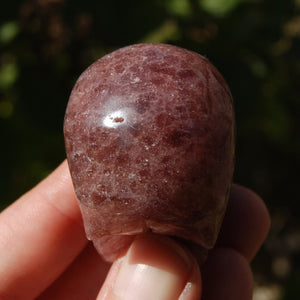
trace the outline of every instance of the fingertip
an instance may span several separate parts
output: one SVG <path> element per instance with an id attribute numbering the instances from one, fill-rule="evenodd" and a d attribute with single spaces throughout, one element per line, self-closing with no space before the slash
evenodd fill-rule
<path id="1" fill-rule="evenodd" d="M 212 251 L 202 269 L 203 291 L 203 300 L 221 300 L 225 299 L 238 300 L 242 299 L 245 300 L 251 300 L 253 292 L 253 276 L 249 264 L 243 255 L 233 249 L 227 248 L 219 248 Z"/>
<path id="2" fill-rule="evenodd" d="M 129 248 L 125 255 L 117 259 L 112 266 L 108 277 L 97 299 L 142 299 L 146 300 L 151 299 L 169 300 L 174 299 L 187 300 L 195 299 L 200 297 L 200 287 L 201 283 L 199 270 L 197 265 L 195 259 L 176 243 L 172 240 L 166 237 L 151 235 L 138 236 Z"/>
<path id="3" fill-rule="evenodd" d="M 227 209 L 222 226 L 217 244 L 220 247 L 229 247 L 235 249 L 245 256 L 248 261 L 251 261 L 261 246 L 269 231 L 271 222 L 269 213 L 267 208 L 261 197 L 251 190 L 245 187 L 235 184 L 232 187 Z"/>
<path id="4" fill-rule="evenodd" d="M 189 300 L 200 299 L 200 297 L 202 293 L 202 281 L 199 266 L 196 259 L 189 277 L 183 290 L 178 299 L 179 300 Z"/>
<path id="5" fill-rule="evenodd" d="M 236 184 L 234 184 L 231 191 L 231 197 L 236 200 L 238 201 L 242 199 L 243 198 L 247 198 L 247 200 L 252 202 L 252 210 L 256 212 L 256 217 L 259 222 L 264 234 L 267 235 L 268 232 L 270 228 L 271 222 L 270 214 L 266 205 L 262 198 L 256 193 L 252 190 L 246 187 Z"/>

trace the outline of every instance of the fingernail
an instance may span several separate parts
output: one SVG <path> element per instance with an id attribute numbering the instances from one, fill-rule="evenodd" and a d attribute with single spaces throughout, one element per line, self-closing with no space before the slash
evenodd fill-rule
<path id="1" fill-rule="evenodd" d="M 178 299 L 186 284 L 190 271 L 192 267 L 191 260 L 187 254 L 172 240 L 151 235 L 137 238 L 129 249 L 126 255 L 122 259 L 118 274 L 112 289 L 117 299 L 146 300 L 165 300 Z"/>

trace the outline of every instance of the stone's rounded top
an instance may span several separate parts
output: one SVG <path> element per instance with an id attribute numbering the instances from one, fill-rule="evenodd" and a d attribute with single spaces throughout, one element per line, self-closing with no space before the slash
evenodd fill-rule
<path id="1" fill-rule="evenodd" d="M 93 240 L 100 252 L 107 258 L 109 253 L 116 253 L 129 241 L 123 237 L 138 234 L 150 230 L 157 233 L 172 235 L 191 241 L 205 248 L 210 248 L 214 245 L 225 210 L 233 172 L 234 150 L 234 122 L 233 101 L 229 90 L 223 78 L 207 59 L 196 53 L 175 46 L 160 44 L 137 44 L 120 49 L 103 57 L 90 66 L 79 78 L 71 94 L 65 117 L 64 132 L 68 160 L 75 189 L 81 208 L 88 237 Z"/>

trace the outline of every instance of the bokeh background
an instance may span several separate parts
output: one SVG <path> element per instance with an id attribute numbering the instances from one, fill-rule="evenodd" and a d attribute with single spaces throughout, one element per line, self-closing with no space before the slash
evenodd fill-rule
<path id="1" fill-rule="evenodd" d="M 278 300 L 297 299 L 300 295 L 300 206 L 299 202 L 300 142 L 299 134 L 300 112 L 300 0 L 109 0 L 98 1 L 60 0 L 10 0 L 2 3 L 0 14 L 0 211 L 52 171 L 65 157 L 62 129 L 65 109 L 72 86 L 79 75 L 92 62 L 105 54 L 123 46 L 139 42 L 157 42 L 174 44 L 204 54 L 221 71 L 231 89 L 235 101 L 237 124 L 237 149 L 235 181 L 253 189 L 264 198 L 272 217 L 272 227 L 268 238 L 253 264 L 256 286 L 254 300 Z"/>

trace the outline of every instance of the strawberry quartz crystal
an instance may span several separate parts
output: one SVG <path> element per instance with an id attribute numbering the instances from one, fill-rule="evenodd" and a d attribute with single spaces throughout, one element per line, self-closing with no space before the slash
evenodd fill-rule
<path id="1" fill-rule="evenodd" d="M 82 214 L 87 236 L 94 244 L 100 254 L 108 261 L 113 261 L 119 252 L 131 242 L 136 235 L 148 232 L 172 236 L 183 241 L 194 250 L 209 249 L 214 246 L 224 214 L 231 185 L 234 165 L 234 134 L 235 128 L 232 96 L 223 78 L 207 59 L 196 53 L 170 45 L 158 44 L 138 44 L 120 49 L 103 57 L 91 65 L 79 78 L 71 94 L 65 116 L 64 131 L 67 156 L 71 174 Z"/>

